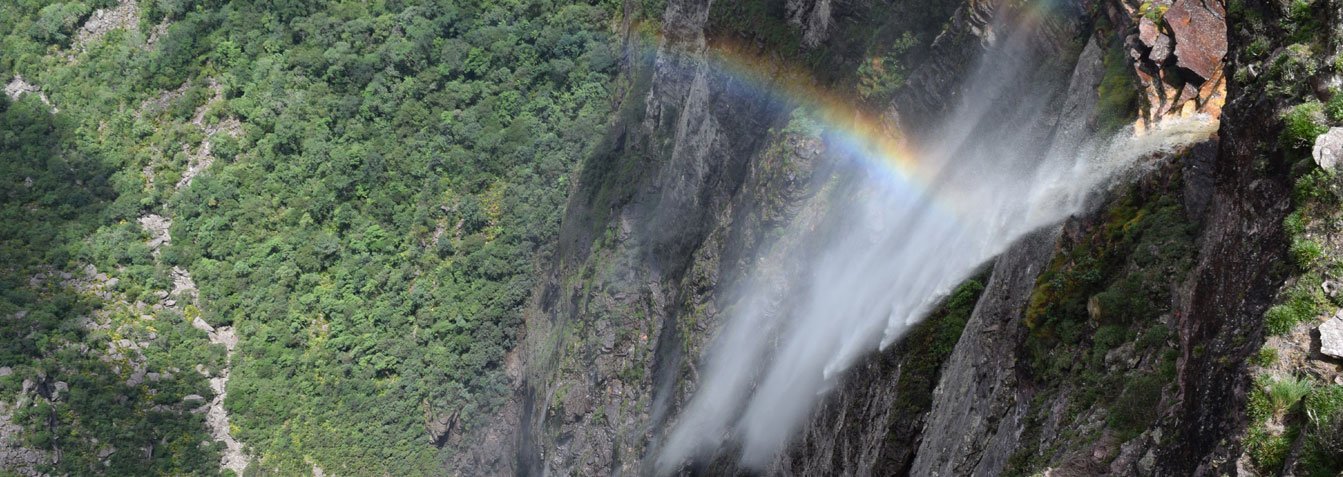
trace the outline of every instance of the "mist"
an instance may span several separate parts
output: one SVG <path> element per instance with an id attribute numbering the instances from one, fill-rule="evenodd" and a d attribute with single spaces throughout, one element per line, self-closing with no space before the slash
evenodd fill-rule
<path id="1" fill-rule="evenodd" d="M 1105 191 L 1144 171 L 1144 158 L 1204 140 L 1216 129 L 1216 122 L 1200 116 L 1168 122 L 1136 135 L 1131 128 L 1098 135 L 1092 127 L 1101 50 L 1090 44 L 1080 60 L 1095 62 L 1093 69 L 1050 63 L 1049 52 L 1031 32 L 999 38 L 973 69 L 955 108 L 914 142 L 918 170 L 902 175 L 872 165 L 890 163 L 840 128 L 821 123 L 826 152 L 837 166 L 777 241 L 752 262 L 757 264 L 731 293 L 725 321 L 700 362 L 700 378 L 689 402 L 670 422 L 672 427 L 657 456 L 659 472 L 670 473 L 691 460 L 708 458 L 729 444 L 740 451 L 741 464 L 759 469 L 770 463 L 847 369 L 862 357 L 895 343 L 955 287 L 1026 234 L 1086 210 Z"/>

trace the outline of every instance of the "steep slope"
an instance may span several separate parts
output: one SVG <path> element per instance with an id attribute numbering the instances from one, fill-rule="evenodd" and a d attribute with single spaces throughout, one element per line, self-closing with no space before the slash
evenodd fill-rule
<path id="1" fill-rule="evenodd" d="M 1029 238 L 996 261 L 979 306 L 969 315 L 962 294 L 910 340 L 868 360 L 831 394 L 770 473 L 1025 474 L 1049 468 L 1089 473 L 1185 473 L 1226 468 L 1242 425 L 1244 362 L 1276 283 L 1273 253 L 1274 234 L 1284 195 L 1245 195 L 1249 184 L 1282 179 L 1236 166 L 1242 144 L 1275 142 L 1274 124 L 1243 125 L 1245 113 L 1229 113 L 1221 137 L 1238 137 L 1231 146 L 1214 141 L 1189 150 L 1149 158 L 1150 172 L 1132 186 L 1096 196 L 1095 212 Z M 529 374 L 519 455 L 521 470 L 533 472 L 648 472 L 667 420 L 695 386 L 696 362 L 733 299 L 729 292 L 745 273 L 790 274 L 786 259 L 758 256 L 764 239 L 798 216 L 818 224 L 824 211 L 802 208 L 825 187 L 826 145 L 806 136 L 806 118 L 776 113 L 770 124 L 706 122 L 702 118 L 738 105 L 724 99 L 706 102 L 696 96 L 717 90 L 695 58 L 714 31 L 714 4 L 671 1 L 664 15 L 666 38 L 654 64 L 648 103 L 626 99 L 626 113 L 644 127 L 634 134 L 633 120 L 619 121 L 608 137 L 642 167 L 597 156 L 604 178 L 581 182 L 568 211 L 562 248 L 572 250 L 538 297 L 539 313 L 528 321 L 529 340 L 543 351 L 526 358 Z M 1148 4 L 1091 3 L 1073 24 L 1050 22 L 1040 29 L 1063 57 L 1072 82 L 1051 110 L 1065 136 L 1132 123 L 1149 128 L 1164 118 L 1221 113 L 1227 82 L 1219 65 L 1226 48 L 1223 6 L 1184 2 Z M 913 133 L 945 113 L 972 57 L 1004 33 L 992 28 L 994 15 L 1013 15 L 1017 6 L 973 1 L 945 13 L 950 21 L 894 96 L 888 113 Z M 828 3 L 795 2 L 773 13 L 815 54 L 843 42 L 843 15 L 824 21 L 811 17 L 834 6 Z M 960 328 L 948 315 L 969 319 L 954 351 L 928 352 Z M 685 222 L 686 204 L 718 210 L 703 222 Z M 772 126 L 778 131 L 762 141 L 734 139 L 734 134 Z M 1256 99 L 1231 80 L 1232 111 Z M 706 163 L 727 173 L 729 187 L 703 179 Z M 722 472 L 734 466 L 730 448 L 707 470 Z M 648 139 L 662 137 L 664 155 L 645 150 Z M 744 142 L 756 153 L 716 156 Z M 611 183 L 623 182 L 626 198 L 611 200 Z M 790 170 L 785 182 L 770 182 L 769 170 Z M 1190 30 L 1172 22 L 1213 21 Z M 666 122 L 667 110 L 682 113 L 682 121 Z M 713 151 L 701 156 L 682 156 L 686 150 Z M 1230 255 L 1220 247 L 1248 247 Z M 1206 56 L 1192 64 L 1193 49 Z M 1139 409 L 1134 402 L 1160 403 Z"/>

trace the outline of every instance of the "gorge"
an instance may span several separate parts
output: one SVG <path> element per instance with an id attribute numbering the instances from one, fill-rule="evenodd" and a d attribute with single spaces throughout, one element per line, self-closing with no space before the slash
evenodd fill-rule
<path id="1" fill-rule="evenodd" d="M 0 5 L 0 166 L 6 181 L 0 199 L 0 475 L 1336 475 L 1343 470 L 1343 322 L 1343 188 L 1335 158 L 1343 156 L 1343 0 L 490 0 L 486 1 L 88 0 Z"/>

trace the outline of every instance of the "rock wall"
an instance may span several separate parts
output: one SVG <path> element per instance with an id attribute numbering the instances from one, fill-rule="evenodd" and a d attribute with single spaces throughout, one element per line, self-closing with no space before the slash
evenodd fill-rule
<path id="1" fill-rule="evenodd" d="M 1266 271 L 1281 252 L 1252 250 L 1280 221 L 1281 184 L 1263 181 L 1245 166 L 1264 122 L 1251 119 L 1253 108 L 1223 72 L 1222 56 L 1228 50 L 1223 4 L 1199 0 L 1156 2 L 1168 15 L 1156 22 L 1129 2 L 1076 2 L 1078 16 L 1048 16 L 1034 24 L 1032 43 L 1050 59 L 1041 66 L 1070 71 L 1039 137 L 1056 139 L 1057 147 L 1075 147 L 1096 122 L 1103 79 L 1112 79 L 1105 52 L 1122 47 L 1139 101 L 1139 131 L 1172 116 L 1219 115 L 1232 83 L 1223 136 L 1249 139 L 1209 143 L 1191 152 L 1158 158 L 1179 174 L 1179 201 L 1205 226 L 1190 282 L 1178 284 L 1177 312 L 1158 321 L 1177 330 L 1179 357 L 1177 391 L 1160 394 L 1159 421 L 1132 435 L 1109 432 L 1072 442 L 1057 431 L 1069 421 L 1039 418 L 1077 403 L 1088 385 L 1076 382 L 1046 383 L 1024 371 L 1025 311 L 1041 272 L 1059 253 L 1059 236 L 1076 236 L 1099 219 L 1092 217 L 1032 234 L 996 261 L 985 292 L 947 361 L 934 367 L 927 409 L 900 415 L 898 385 L 911 361 L 910 346 L 898 345 L 865 361 L 830 396 L 767 473 L 783 475 L 847 474 L 991 475 L 1053 468 L 1064 474 L 1184 474 L 1226 469 L 1245 381 L 1237 372 L 1273 283 Z M 666 423 L 695 387 L 698 357 L 732 299 L 729 292 L 780 225 L 818 212 L 801 206 L 816 193 L 828 162 L 817 139 L 779 131 L 789 120 L 762 101 L 752 101 L 732 79 L 716 74 L 705 60 L 713 3 L 707 0 L 670 0 L 661 20 L 663 34 L 655 56 L 642 62 L 630 54 L 619 116 L 611 125 L 606 142 L 585 165 L 567 208 L 560 245 L 528 312 L 525 344 L 513 353 L 517 396 L 479 441 L 448 464 L 462 475 L 489 473 L 550 474 L 649 474 Z M 915 68 L 886 111 L 915 135 L 955 106 L 977 56 L 1007 37 L 1006 20 L 1026 14 L 1018 2 L 966 0 L 932 44 L 931 60 Z M 844 35 L 842 7 L 827 1 L 788 0 L 781 12 L 804 46 L 819 48 Z M 692 473 L 738 473 L 731 448 L 686 470 Z M 1106 358 L 1147 370 L 1159 364 L 1130 345 Z M 1105 430 L 1107 409 L 1096 407 L 1081 413 L 1087 424 Z"/>

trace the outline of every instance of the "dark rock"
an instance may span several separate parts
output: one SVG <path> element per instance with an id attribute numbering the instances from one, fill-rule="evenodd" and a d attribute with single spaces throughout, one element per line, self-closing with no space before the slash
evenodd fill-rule
<path id="1" fill-rule="evenodd" d="M 1214 169 L 1218 151 L 1218 144 L 1215 140 L 1201 143 L 1193 147 L 1185 160 L 1181 162 L 1184 185 L 1183 203 L 1187 216 L 1198 221 L 1202 222 L 1212 198 L 1215 184 Z"/>

